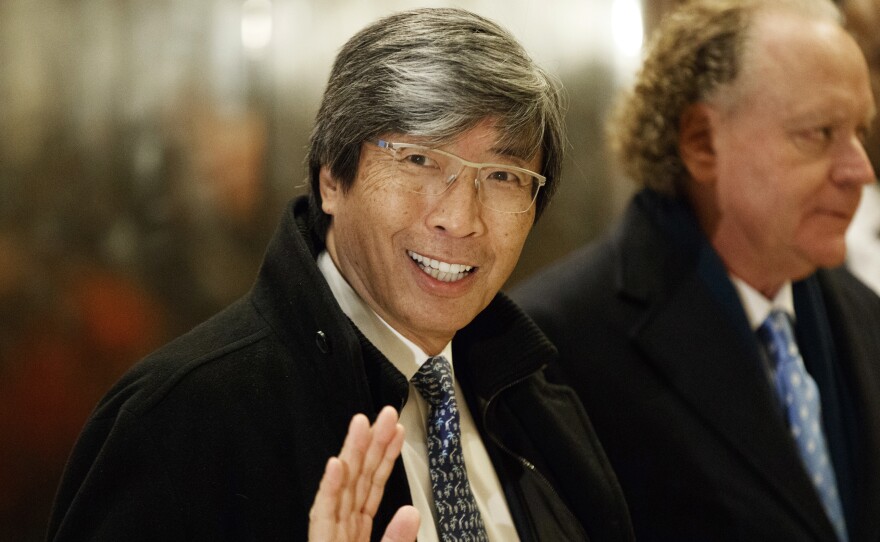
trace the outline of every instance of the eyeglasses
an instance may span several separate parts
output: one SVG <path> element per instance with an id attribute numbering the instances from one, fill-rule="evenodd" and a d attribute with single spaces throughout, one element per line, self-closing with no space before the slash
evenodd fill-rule
<path id="1" fill-rule="evenodd" d="M 528 211 L 536 199 L 539 189 L 547 182 L 545 177 L 526 169 L 508 165 L 471 162 L 444 151 L 413 144 L 391 142 L 380 140 L 374 143 L 390 154 L 394 160 L 393 182 L 410 192 L 434 196 L 444 193 L 459 177 L 467 166 L 476 170 L 474 181 L 478 192 L 478 198 L 482 205 L 495 211 L 506 213 L 523 213 Z"/>

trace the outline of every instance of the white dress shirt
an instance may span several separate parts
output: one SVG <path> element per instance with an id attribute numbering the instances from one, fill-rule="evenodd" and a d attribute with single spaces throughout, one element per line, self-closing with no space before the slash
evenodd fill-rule
<path id="1" fill-rule="evenodd" d="M 734 284 L 753 331 L 757 330 L 763 323 L 773 309 L 779 309 L 785 311 L 794 321 L 795 315 L 792 286 L 790 281 L 784 284 L 772 300 L 768 299 L 761 293 L 741 279 L 731 275 L 731 279 Z"/>
<path id="2" fill-rule="evenodd" d="M 499 480 L 478 432 L 456 378 L 454 385 L 460 416 L 463 456 L 469 480 L 489 538 L 494 541 L 517 541 L 518 537 Z M 341 275 L 328 253 L 324 251 L 319 255 L 317 263 L 340 307 L 370 342 L 409 380 L 430 357 L 416 345 L 393 329 L 366 304 Z M 436 516 L 428 466 L 426 421 L 428 414 L 428 404 L 410 381 L 408 399 L 399 417 L 405 431 L 402 458 L 413 503 L 422 518 L 417 538 L 420 542 L 439 541 L 435 520 Z M 451 342 L 440 353 L 454 366 Z"/>

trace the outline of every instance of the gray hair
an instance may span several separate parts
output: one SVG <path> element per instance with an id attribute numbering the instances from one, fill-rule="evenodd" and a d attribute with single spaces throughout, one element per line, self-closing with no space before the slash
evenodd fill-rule
<path id="1" fill-rule="evenodd" d="M 496 24 L 482 17 L 460 9 L 427 9 L 402 12 L 380 19 L 353 36 L 343 47 L 335 60 L 311 136 L 308 156 L 311 194 L 320 211 L 319 172 L 326 164 L 345 190 L 351 186 L 356 177 L 362 143 L 384 133 L 395 132 L 425 138 L 429 144 L 438 145 L 450 142 L 488 117 L 493 118 L 502 140 L 498 142 L 504 151 L 527 160 L 542 152 L 541 174 L 547 177 L 547 183 L 538 194 L 536 217 L 543 211 L 555 191 L 560 170 L 565 139 L 563 101 L 559 82 L 537 66 L 513 36 Z M 318 233 L 324 234 L 330 216 L 318 212 Z"/>
<path id="2" fill-rule="evenodd" d="M 697 102 L 711 102 L 728 109 L 733 107 L 742 89 L 738 79 L 748 58 L 749 32 L 758 13 L 774 12 L 792 13 L 802 17 L 829 20 L 841 25 L 842 17 L 837 7 L 827 0 L 692 0 L 675 9 L 663 19 L 649 44 L 647 54 L 632 90 L 624 96 L 611 116 L 608 127 L 609 143 L 625 173 L 639 184 L 668 195 L 681 196 L 689 174 L 678 152 L 679 120 L 687 106 Z"/>

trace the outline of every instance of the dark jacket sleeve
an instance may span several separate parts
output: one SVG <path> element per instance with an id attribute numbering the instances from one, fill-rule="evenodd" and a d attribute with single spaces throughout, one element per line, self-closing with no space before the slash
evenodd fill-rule
<path id="1" fill-rule="evenodd" d="M 54 513 L 49 526 L 49 540 L 119 540 L 121 536 L 128 540 L 174 540 L 187 538 L 185 519 L 187 512 L 181 505 L 165 466 L 165 455 L 158 451 L 148 431 L 136 417 L 123 410 L 115 418 L 93 419 L 84 430 L 70 458 L 68 470 L 57 495 Z"/>
<path id="2" fill-rule="evenodd" d="M 71 455 L 56 500 L 48 532 L 49 541 L 82 540 L 277 540 L 306 539 L 308 511 L 327 458 L 338 450 L 340 440 L 325 419 L 319 386 L 290 384 L 311 382 L 306 364 L 284 363 L 283 351 L 262 333 L 256 333 L 200 356 L 191 356 L 191 341 L 173 344 L 134 367 L 105 397 L 85 427 Z"/>

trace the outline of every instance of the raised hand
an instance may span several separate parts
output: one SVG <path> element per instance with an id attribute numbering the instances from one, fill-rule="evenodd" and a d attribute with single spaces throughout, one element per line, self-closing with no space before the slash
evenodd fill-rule
<path id="1" fill-rule="evenodd" d="M 404 437 L 403 427 L 397 423 L 397 412 L 388 405 L 379 414 L 372 428 L 366 416 L 359 414 L 353 417 L 343 446 L 338 456 L 329 459 L 310 513 L 309 542 L 354 542 L 369 541 L 372 530 L 372 523 L 381 500 L 385 485 L 402 448 Z M 413 542 L 418 534 L 419 514 L 413 506 L 404 506 L 395 513 L 384 534 L 382 542 Z"/>

